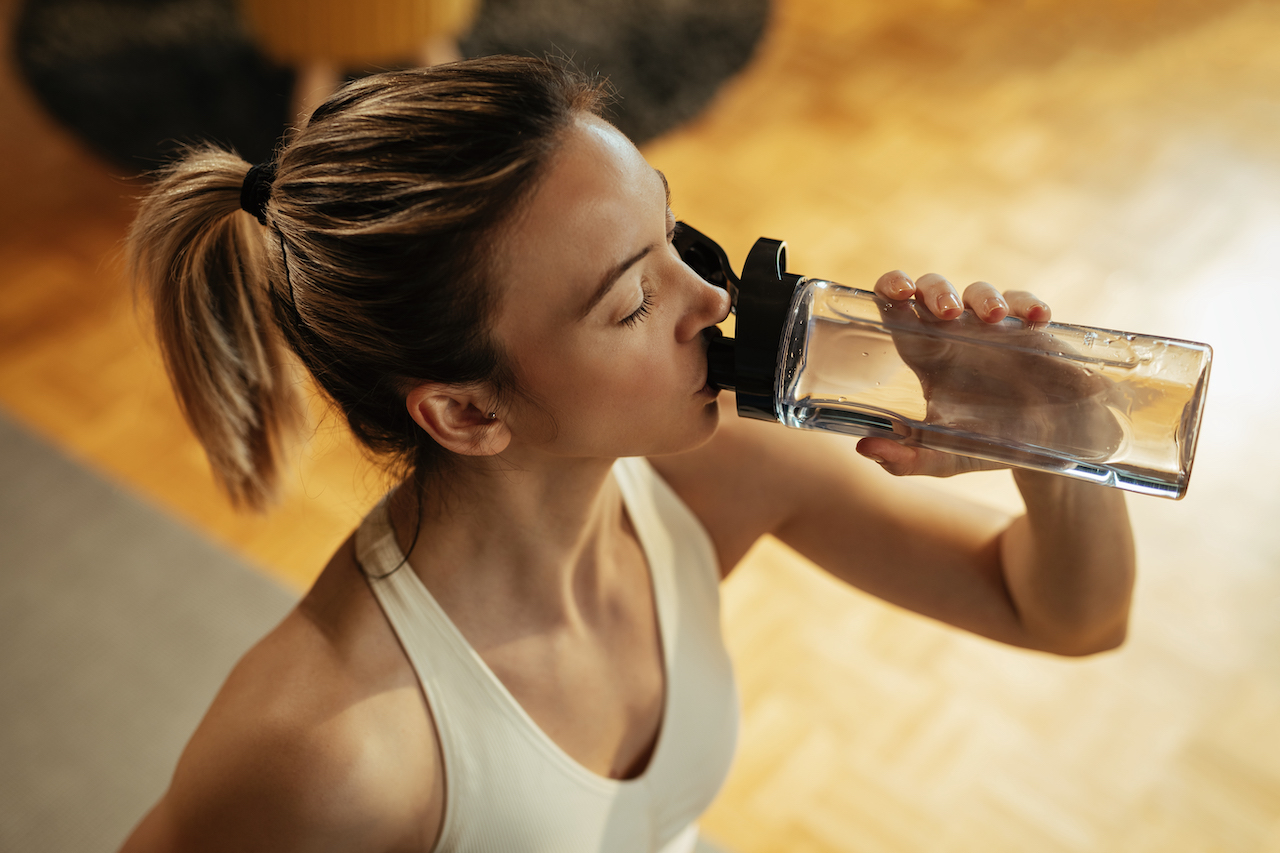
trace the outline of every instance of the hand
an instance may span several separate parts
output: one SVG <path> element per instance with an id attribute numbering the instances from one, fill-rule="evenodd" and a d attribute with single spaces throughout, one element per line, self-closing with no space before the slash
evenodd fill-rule
<path id="1" fill-rule="evenodd" d="M 1050 319 L 1050 307 L 1024 290 L 1001 293 L 984 281 L 969 285 L 962 299 L 947 279 L 931 273 L 914 282 L 901 271 L 881 275 L 874 291 L 886 301 L 881 316 L 892 332 L 899 354 L 918 376 L 927 405 L 924 424 L 943 424 L 961 432 L 980 432 L 1013 444 L 1065 447 L 1080 458 L 1105 459 L 1120 443 L 1123 432 L 1105 403 L 1110 383 L 1082 367 L 1044 354 L 1061 351 L 1063 344 L 1040 327 Z M 917 446 L 927 431 L 917 430 L 902 441 L 869 437 L 859 442 L 857 450 L 895 475 L 919 474 L 941 476 L 1005 466 L 977 459 Z M 969 347 L 954 338 L 979 338 L 1001 337 L 1018 348 Z M 947 442 L 944 434 L 930 433 L 930 442 L 963 453 L 963 441 Z M 907 333 L 945 324 L 951 338 Z M 1010 317 L 1023 322 L 1002 322 Z"/>

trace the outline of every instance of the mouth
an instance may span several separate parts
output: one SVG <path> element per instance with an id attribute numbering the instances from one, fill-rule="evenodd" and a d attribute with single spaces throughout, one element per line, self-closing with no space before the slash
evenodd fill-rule
<path id="1" fill-rule="evenodd" d="M 704 382 L 695 392 L 694 396 L 702 396 L 707 394 L 712 387 L 710 381 L 710 368 L 708 358 L 709 348 L 710 344 L 706 329 L 701 336 L 702 340 L 702 355 L 701 362 L 703 369 L 702 373 Z"/>
<path id="2" fill-rule="evenodd" d="M 706 365 L 704 372 L 704 381 L 701 387 L 695 392 L 695 396 L 705 396 L 713 399 L 719 394 L 720 388 L 710 380 L 710 366 L 704 362 Z"/>

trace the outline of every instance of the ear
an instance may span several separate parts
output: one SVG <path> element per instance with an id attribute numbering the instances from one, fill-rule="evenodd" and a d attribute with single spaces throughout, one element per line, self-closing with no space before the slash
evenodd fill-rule
<path id="1" fill-rule="evenodd" d="M 494 396 L 491 390 L 475 386 L 462 386 L 428 382 L 411 389 L 406 398 L 407 409 L 413 420 L 441 446 L 454 453 L 470 456 L 493 456 L 505 450 L 511 439 L 510 430 L 500 417 L 494 418 L 489 417 Z"/>

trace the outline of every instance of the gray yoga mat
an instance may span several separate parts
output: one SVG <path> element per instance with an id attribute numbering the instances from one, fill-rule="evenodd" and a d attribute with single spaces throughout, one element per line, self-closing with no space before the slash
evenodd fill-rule
<path id="1" fill-rule="evenodd" d="M 69 459 L 0 413 L 0 853 L 89 853 L 115 850 L 167 785 L 177 757 L 234 662 L 289 611 L 295 596 L 172 518 Z"/>

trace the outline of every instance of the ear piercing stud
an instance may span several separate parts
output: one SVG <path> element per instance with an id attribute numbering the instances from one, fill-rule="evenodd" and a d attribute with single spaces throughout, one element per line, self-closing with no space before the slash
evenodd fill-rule
<path id="1" fill-rule="evenodd" d="M 490 412 L 487 417 L 491 420 L 493 420 L 497 418 L 497 413 L 495 412 Z"/>

